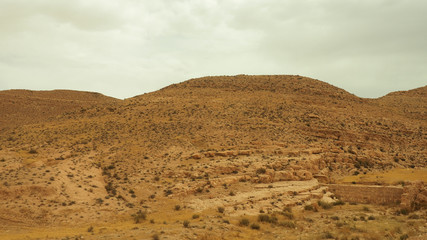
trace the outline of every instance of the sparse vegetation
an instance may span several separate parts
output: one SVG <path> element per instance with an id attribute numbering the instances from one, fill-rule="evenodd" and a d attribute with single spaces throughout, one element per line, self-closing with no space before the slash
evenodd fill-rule
<path id="1" fill-rule="evenodd" d="M 250 223 L 249 219 L 245 218 L 244 218 L 240 220 L 239 223 L 240 226 L 248 226 Z"/>
<path id="2" fill-rule="evenodd" d="M 0 210 L 6 217 L 0 238 L 11 239 L 46 237 L 61 239 L 88 238 L 131 238 L 173 239 L 188 238 L 207 239 L 227 239 L 242 238 L 265 239 L 394 239 L 416 237 L 426 224 L 424 208 L 420 200 L 426 185 L 415 186 L 414 181 L 426 179 L 424 152 L 425 129 L 421 112 L 422 106 L 412 107 L 412 97 L 419 103 L 426 89 L 406 100 L 404 92 L 377 99 L 365 100 L 318 81 L 296 76 L 224 76 L 198 79 L 168 87 L 160 91 L 110 103 L 73 108 L 91 98 L 64 99 L 68 94 L 54 97 L 62 100 L 57 104 L 46 98 L 34 98 L 29 106 L 38 111 L 37 115 L 27 112 L 27 120 L 12 127 L 13 114 L 6 114 L 0 125 Z M 346 184 L 358 183 L 348 187 L 355 190 L 365 184 L 399 185 L 410 198 L 400 198 L 392 203 L 362 203 L 358 197 L 350 198 L 333 189 L 329 183 Z M 0 105 L 21 101 L 25 97 L 19 96 L 13 99 L 1 98 Z M 41 99 L 55 114 L 36 104 Z M 333 202 L 336 197 L 355 201 L 346 205 L 342 200 Z M 43 119 L 42 112 L 49 116 L 48 121 Z M 371 195 L 362 200 L 371 201 Z M 19 237 L 13 230 L 19 229 Z"/>
<path id="3" fill-rule="evenodd" d="M 318 201 L 318 205 L 324 209 L 328 209 L 332 208 L 333 205 L 329 203 L 322 201 Z"/>
<path id="4" fill-rule="evenodd" d="M 250 226 L 251 229 L 259 230 L 260 229 L 260 225 L 256 223 L 252 223 Z"/>
<path id="5" fill-rule="evenodd" d="M 140 210 L 131 216 L 133 217 L 135 223 L 137 224 L 141 222 L 142 220 L 146 220 L 146 216 L 147 216 L 146 212 L 144 212 L 141 210 Z"/>
<path id="6" fill-rule="evenodd" d="M 183 222 L 183 226 L 186 228 L 188 228 L 190 224 L 191 223 L 187 220 L 184 220 Z"/>
<path id="7" fill-rule="evenodd" d="M 217 210 L 219 213 L 224 213 L 225 210 L 224 207 L 218 207 Z"/>
<path id="8" fill-rule="evenodd" d="M 256 171 L 257 174 L 265 174 L 266 173 L 266 169 L 264 168 L 258 168 Z"/>
<path id="9" fill-rule="evenodd" d="M 280 226 L 287 228 L 295 228 L 296 226 L 294 222 L 292 221 L 283 221 L 279 223 L 279 227 Z"/>

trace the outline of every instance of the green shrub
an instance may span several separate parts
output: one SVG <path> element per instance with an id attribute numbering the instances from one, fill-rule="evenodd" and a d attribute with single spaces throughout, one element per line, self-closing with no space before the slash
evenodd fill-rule
<path id="1" fill-rule="evenodd" d="M 409 214 L 409 210 L 405 208 L 404 209 L 400 209 L 399 212 L 400 214 L 404 215 L 408 215 Z"/>

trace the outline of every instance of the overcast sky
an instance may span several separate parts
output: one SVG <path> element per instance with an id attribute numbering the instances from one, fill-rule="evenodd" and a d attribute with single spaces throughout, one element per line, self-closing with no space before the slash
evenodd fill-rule
<path id="1" fill-rule="evenodd" d="M 427 82 L 427 0 L 213 0 L 0 0 L 0 90 L 11 89 L 32 89 L 36 90 L 67 89 L 94 91 L 118 98 L 125 98 L 157 90 L 168 85 L 197 77 L 216 75 L 257 74 L 290 74 L 307 76 L 327 82 L 362 97 L 378 97 L 397 90 L 405 90 L 425 86 Z"/>

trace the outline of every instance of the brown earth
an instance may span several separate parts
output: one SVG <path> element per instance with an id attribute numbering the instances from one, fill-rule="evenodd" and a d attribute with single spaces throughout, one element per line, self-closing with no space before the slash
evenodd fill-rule
<path id="1" fill-rule="evenodd" d="M 282 236 L 293 236 L 305 239 L 321 238 L 328 230 L 331 235 L 365 237 L 374 231 L 377 236 L 383 237 L 388 234 L 392 238 L 407 234 L 412 238 L 426 233 L 425 218 L 409 226 L 410 231 L 382 228 L 344 234 L 341 227 L 332 227 L 322 220 L 321 208 L 316 201 L 333 202 L 337 200 L 316 179 L 331 183 L 345 176 L 382 173 L 398 168 L 425 169 L 427 152 L 427 87 L 404 92 L 392 93 L 377 99 L 363 99 L 321 81 L 299 76 L 255 76 L 240 75 L 194 79 L 167 87 L 158 91 L 124 100 L 119 100 L 92 93 L 69 91 L 37 92 L 16 90 L 0 92 L 0 222 L 8 233 L 0 236 L 6 238 L 48 238 L 39 234 L 49 228 L 68 229 L 65 235 L 51 234 L 53 240 L 82 234 L 86 237 L 109 239 L 131 239 L 139 234 L 145 238 L 157 233 L 163 238 L 202 239 L 258 239 L 261 235 L 269 240 Z M 280 232 L 274 229 L 281 224 L 273 222 L 269 228 L 262 220 L 260 230 L 238 225 L 245 216 L 253 223 L 260 212 L 276 216 L 284 225 L 295 224 L 291 231 Z M 385 226 L 396 217 L 390 211 L 401 206 L 371 207 L 378 216 L 385 214 L 378 226 Z M 147 213 L 147 220 L 140 225 L 132 223 L 132 217 L 139 209 Z M 311 214 L 319 224 L 317 232 L 304 227 L 307 216 Z M 425 206 L 419 204 L 414 215 L 425 216 Z M 354 206 L 343 206 L 342 217 L 354 211 Z M 88 233 L 86 227 L 90 224 L 97 226 L 97 231 Z M 313 206 L 320 214 L 305 211 L 305 206 Z M 295 219 L 289 219 L 288 206 L 294 209 Z M 182 227 L 185 220 L 191 221 L 192 227 Z"/>
<path id="2" fill-rule="evenodd" d="M 105 105 L 119 102 L 119 100 L 97 93 L 89 92 L 84 92 L 65 90 L 43 91 L 17 90 L 8 90 L 6 91 L 0 91 L 0 128 L 13 127 L 28 124 L 43 122 L 63 114 L 75 111 L 84 111 L 85 108 Z"/>

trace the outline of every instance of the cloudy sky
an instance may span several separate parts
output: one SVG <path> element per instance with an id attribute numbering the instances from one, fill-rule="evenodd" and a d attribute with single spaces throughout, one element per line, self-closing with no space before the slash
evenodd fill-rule
<path id="1" fill-rule="evenodd" d="M 0 90 L 11 89 L 70 89 L 94 91 L 119 98 L 125 98 L 157 90 L 165 86 L 192 78 L 213 75 L 260 74 L 296 74 L 315 78 L 332 84 L 362 97 L 379 97 L 391 91 L 404 90 L 425 86 L 427 82 L 427 1 L 421 0 L 184 0 L 0 0 Z"/>

